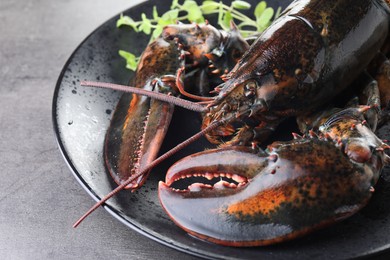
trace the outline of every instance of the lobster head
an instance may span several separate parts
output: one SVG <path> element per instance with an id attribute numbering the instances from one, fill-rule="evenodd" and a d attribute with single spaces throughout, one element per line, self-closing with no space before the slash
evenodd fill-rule
<path id="1" fill-rule="evenodd" d="M 226 121 L 226 124 L 206 134 L 207 139 L 211 142 L 217 144 L 223 143 L 229 145 L 246 145 L 258 137 L 256 135 L 251 129 L 261 126 L 268 119 L 263 116 L 264 112 L 268 110 L 267 104 L 263 98 L 260 98 L 262 94 L 262 90 L 256 80 L 248 80 L 236 85 L 229 91 L 220 90 L 219 96 L 209 105 L 209 111 L 204 115 L 202 127 L 203 129 L 214 122 L 219 121 Z M 225 89 L 227 82 L 225 82 Z"/>

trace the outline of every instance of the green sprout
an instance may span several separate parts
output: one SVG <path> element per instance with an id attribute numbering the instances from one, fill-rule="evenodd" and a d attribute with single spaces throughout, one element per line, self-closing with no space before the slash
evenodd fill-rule
<path id="1" fill-rule="evenodd" d="M 242 13 L 241 10 L 247 10 L 251 9 L 251 4 L 245 1 L 239 0 L 232 1 L 230 7 L 220 1 L 208 0 L 203 1 L 200 5 L 195 0 L 184 0 L 183 4 L 179 4 L 179 0 L 173 0 L 169 10 L 160 16 L 156 7 L 153 7 L 152 17 L 147 17 L 145 13 L 141 13 L 141 21 L 134 21 L 131 17 L 121 14 L 116 25 L 118 27 L 127 26 L 137 32 L 142 32 L 147 35 L 150 35 L 150 42 L 157 38 L 162 32 L 164 26 L 177 23 L 177 21 L 185 21 L 198 23 L 200 24 L 205 22 L 205 16 L 212 15 L 218 15 L 218 25 L 224 30 L 229 30 L 231 20 L 235 22 L 243 37 L 248 37 L 263 32 L 271 23 L 275 19 L 280 15 L 281 7 L 279 7 L 275 13 L 274 8 L 268 7 L 265 1 L 258 2 L 254 10 L 254 20 Z M 121 49 L 118 54 L 126 60 L 126 68 L 135 71 L 140 57 Z"/>

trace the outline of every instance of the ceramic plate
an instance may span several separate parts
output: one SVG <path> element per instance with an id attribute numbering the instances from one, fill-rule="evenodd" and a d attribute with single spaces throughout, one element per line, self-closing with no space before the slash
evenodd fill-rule
<path id="1" fill-rule="evenodd" d="M 387 204 L 390 200 L 390 170 L 386 169 L 376 188 L 374 196 L 367 207 L 350 219 L 306 237 L 274 246 L 249 248 L 236 248 L 220 246 L 204 242 L 190 236 L 173 224 L 160 205 L 157 194 L 157 182 L 164 179 L 164 174 L 168 166 L 180 157 L 203 149 L 206 142 L 201 140 L 153 170 L 145 186 L 134 193 L 124 191 L 107 203 L 105 207 L 112 215 L 126 225 L 148 237 L 173 248 L 194 255 L 207 258 L 242 259 L 256 258 L 277 259 L 295 259 L 330 258 L 352 258 L 382 253 L 390 247 L 390 208 Z M 148 41 L 148 37 L 130 31 L 126 28 L 118 29 L 115 26 L 117 15 L 99 27 L 86 38 L 74 52 L 65 65 L 56 85 L 53 102 L 53 115 L 54 127 L 60 148 L 68 165 L 79 182 L 96 201 L 111 191 L 115 186 L 105 168 L 102 154 L 104 138 L 112 115 L 121 93 L 103 89 L 83 88 L 79 86 L 80 80 L 91 80 L 127 84 L 134 74 L 124 68 L 124 60 L 117 55 L 119 49 L 141 53 Z M 198 130 L 200 119 L 198 115 L 177 109 L 167 138 L 163 146 L 163 151 L 168 149 Z M 167 1 L 159 1 L 155 0 L 144 3 L 123 12 L 137 18 L 141 12 L 149 14 L 155 4 L 161 12 L 167 8 Z M 271 6 L 286 5 L 289 1 L 268 1 Z M 389 132 L 389 128 L 381 128 L 382 139 Z M 258 1 L 249 1 L 256 5 Z"/>

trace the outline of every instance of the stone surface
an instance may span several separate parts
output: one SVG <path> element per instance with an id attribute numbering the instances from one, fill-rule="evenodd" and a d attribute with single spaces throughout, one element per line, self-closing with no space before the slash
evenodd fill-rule
<path id="1" fill-rule="evenodd" d="M 89 195 L 85 192 L 72 175 L 61 155 L 54 136 L 51 114 L 52 100 L 55 84 L 62 68 L 69 56 L 84 38 L 105 21 L 122 11 L 142 1 L 138 0 L 85 0 L 81 1 L 75 0 L 52 1 L 48 0 L 0 0 L 0 164 L 2 169 L 0 173 L 0 255 L 2 259 L 132 259 L 180 259 L 192 257 L 169 248 L 147 238 L 123 225 L 102 209 L 98 210 L 76 230 L 71 225 L 94 203 Z"/>

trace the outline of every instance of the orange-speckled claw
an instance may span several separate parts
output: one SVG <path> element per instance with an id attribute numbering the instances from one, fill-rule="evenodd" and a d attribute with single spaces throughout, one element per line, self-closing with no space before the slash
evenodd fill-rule
<path id="1" fill-rule="evenodd" d="M 165 183 L 159 182 L 159 197 L 164 208 L 175 223 L 189 233 L 201 239 L 228 246 L 253 246 L 266 245 L 284 241 L 300 236 L 354 214 L 366 204 L 372 193 L 371 188 L 381 169 L 375 167 L 352 162 L 345 153 L 330 142 L 315 138 L 272 144 L 266 152 L 255 153 L 246 148 L 211 150 L 192 155 L 178 162 L 169 169 Z"/>
<path id="2" fill-rule="evenodd" d="M 106 166 L 111 175 L 116 183 L 121 184 L 139 172 L 147 166 L 156 158 L 169 126 L 174 109 L 174 105 L 154 99 L 133 94 L 125 93 L 121 98 L 113 115 L 110 126 L 106 134 L 104 152 Z M 143 90 L 161 93 L 170 93 L 176 95 L 175 90 L 175 74 L 178 68 L 182 66 L 182 62 L 177 59 L 180 53 L 174 45 L 169 43 L 159 38 L 148 45 L 141 57 L 139 65 L 137 68 L 137 75 L 133 83 L 134 86 Z M 137 188 L 144 183 L 149 173 L 146 173 L 125 187 L 128 188 Z"/>
<path id="3" fill-rule="evenodd" d="M 223 35 L 217 30 L 214 26 L 206 24 L 201 25 L 193 24 L 180 24 L 178 25 L 171 25 L 165 26 L 162 33 L 162 37 L 166 40 L 175 40 L 179 45 L 180 43 L 180 48 L 184 48 L 184 50 L 189 52 L 197 61 L 203 58 L 204 54 L 211 52 L 213 49 L 218 48 L 221 44 Z"/>
<path id="4" fill-rule="evenodd" d="M 117 109 L 112 119 L 110 127 L 106 134 L 105 147 L 105 156 L 106 166 L 115 182 L 119 185 L 133 175 L 137 173 L 150 164 L 157 156 L 169 126 L 173 112 L 174 106 L 170 104 L 155 100 L 151 100 L 148 98 L 129 94 L 123 96 L 118 104 Z M 125 187 L 128 188 L 137 188 L 143 184 L 149 174 L 144 174 Z"/>

